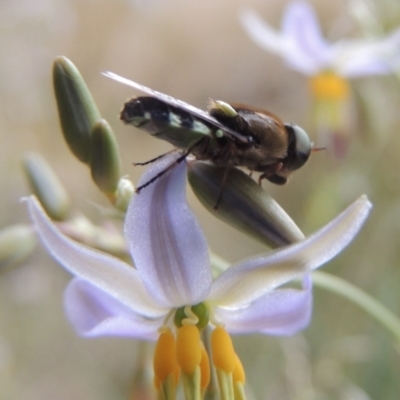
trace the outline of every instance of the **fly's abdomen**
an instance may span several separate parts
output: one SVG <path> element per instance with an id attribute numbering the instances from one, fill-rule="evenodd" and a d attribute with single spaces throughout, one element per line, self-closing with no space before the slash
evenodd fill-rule
<path id="1" fill-rule="evenodd" d="M 212 127 L 195 117 L 190 113 L 179 108 L 169 105 L 153 97 L 144 96 L 130 99 L 126 102 L 123 109 L 120 114 L 120 119 L 126 123 L 146 131 L 156 137 L 166 141 L 179 148 L 187 149 L 204 138 L 212 135 Z"/>

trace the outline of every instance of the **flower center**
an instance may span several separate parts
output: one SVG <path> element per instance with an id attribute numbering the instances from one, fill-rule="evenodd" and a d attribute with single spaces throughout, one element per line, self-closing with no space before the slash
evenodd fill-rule
<path id="1" fill-rule="evenodd" d="M 331 71 L 324 71 L 310 79 L 309 84 L 313 99 L 312 114 L 312 121 L 315 129 L 318 134 L 318 146 L 328 148 L 338 158 L 343 157 L 346 152 L 347 144 L 348 140 L 347 136 L 349 121 L 348 99 L 349 101 L 350 88 L 347 80 Z"/>
<path id="2" fill-rule="evenodd" d="M 312 77 L 309 82 L 310 88 L 312 95 L 315 100 L 329 100 L 341 102 L 347 100 L 350 91 L 348 81 L 342 77 L 331 71 L 324 71 L 317 75 Z"/>
<path id="3" fill-rule="evenodd" d="M 179 328 L 185 325 L 191 324 L 197 326 L 201 330 L 207 326 L 209 322 L 209 309 L 204 303 L 200 303 L 193 306 L 187 306 L 181 307 L 176 310 L 174 318 L 174 322 L 175 326 Z"/>
<path id="4" fill-rule="evenodd" d="M 212 331 L 210 343 L 201 341 L 201 333 L 209 322 L 209 307 L 202 302 L 194 306 L 185 306 L 176 310 L 174 316 L 175 334 L 171 328 L 165 326 L 160 329 L 160 335 L 155 348 L 154 360 L 155 386 L 161 397 L 166 400 L 175 399 L 178 382 L 182 382 L 186 399 L 199 399 L 203 398 L 210 381 L 210 368 L 215 368 L 221 398 L 226 400 L 245 399 L 244 390 L 245 375 L 242 365 L 234 350 L 231 338 L 227 332 L 222 326 L 218 326 Z M 210 357 L 213 361 L 210 366 Z"/>

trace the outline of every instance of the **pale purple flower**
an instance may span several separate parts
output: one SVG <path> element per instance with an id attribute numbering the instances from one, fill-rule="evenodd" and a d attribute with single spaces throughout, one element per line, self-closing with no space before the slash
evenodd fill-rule
<path id="1" fill-rule="evenodd" d="M 371 205 L 364 195 L 359 198 L 329 224 L 301 242 L 251 258 L 233 265 L 213 280 L 207 243 L 196 218 L 186 202 L 186 163 L 182 162 L 146 188 L 132 200 L 126 216 L 125 235 L 131 254 L 134 266 L 108 254 L 100 252 L 73 241 L 61 233 L 56 226 L 45 214 L 38 201 L 33 196 L 26 199 L 35 228 L 47 250 L 63 266 L 75 276 L 65 291 L 65 308 L 71 322 L 79 334 L 90 337 L 105 335 L 114 335 L 152 340 L 157 338 L 160 326 L 173 325 L 169 313 L 179 307 L 204 302 L 212 311 L 211 323 L 219 323 L 232 333 L 246 333 L 257 332 L 274 335 L 291 335 L 309 324 L 312 308 L 312 292 L 310 272 L 329 261 L 346 247 L 358 232 L 370 211 Z M 142 178 L 142 183 L 148 180 L 172 161 L 176 154 L 163 158 L 152 165 Z M 301 288 L 290 288 L 285 284 L 299 278 L 303 283 Z"/>
<path id="2" fill-rule="evenodd" d="M 372 75 L 379 75 L 391 73 L 400 66 L 400 29 L 396 29 L 387 36 L 379 39 L 340 40 L 334 43 L 329 43 L 322 35 L 319 23 L 313 8 L 309 3 L 302 1 L 295 1 L 290 3 L 285 10 L 281 25 L 281 31 L 277 31 L 269 25 L 255 12 L 249 9 L 243 10 L 240 15 L 242 25 L 251 38 L 261 47 L 266 50 L 280 55 L 292 68 L 308 76 L 313 76 L 323 71 L 330 70 L 343 77 L 351 78 Z"/>

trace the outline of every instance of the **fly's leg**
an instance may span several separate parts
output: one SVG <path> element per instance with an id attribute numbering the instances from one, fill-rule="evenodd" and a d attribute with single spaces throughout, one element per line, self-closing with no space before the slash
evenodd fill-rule
<path id="1" fill-rule="evenodd" d="M 215 212 L 216 210 L 217 212 L 221 199 L 222 199 L 223 189 L 225 185 L 228 175 L 229 175 L 230 167 L 226 167 L 224 172 L 221 184 L 220 192 L 219 193 L 215 204 L 213 208 Z"/>
<path id="2" fill-rule="evenodd" d="M 161 171 L 148 181 L 142 185 L 136 188 L 135 192 L 139 194 L 141 190 L 148 186 L 176 166 L 186 159 L 189 154 L 191 153 L 192 147 L 191 147 L 187 150 L 178 158 L 172 163 L 165 168 L 165 169 Z M 166 155 L 165 154 L 155 159 L 156 160 L 161 157 Z"/>
<path id="3" fill-rule="evenodd" d="M 131 163 L 135 166 L 144 166 L 152 163 L 164 157 L 165 156 L 174 152 L 178 150 L 174 149 L 170 151 L 156 157 L 152 159 L 145 162 L 137 163 Z"/>
<path id="4" fill-rule="evenodd" d="M 277 171 L 278 172 L 283 168 L 283 164 L 282 162 L 278 162 L 274 164 L 271 164 L 259 177 L 258 182 L 261 187 L 262 181 L 264 179 L 266 179 L 273 183 L 280 185 L 286 184 L 287 180 L 288 179 L 284 176 L 277 175 Z"/>

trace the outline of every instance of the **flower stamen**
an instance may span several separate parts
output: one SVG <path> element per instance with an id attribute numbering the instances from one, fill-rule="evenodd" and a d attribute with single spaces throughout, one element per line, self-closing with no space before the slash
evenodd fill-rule
<path id="1" fill-rule="evenodd" d="M 201 369 L 200 365 L 202 360 L 202 348 L 200 338 L 200 333 L 198 329 L 195 325 L 184 325 L 177 330 L 176 351 L 177 362 L 182 372 L 182 380 L 186 399 L 201 399 Z"/>
<path id="2" fill-rule="evenodd" d="M 332 71 L 324 71 L 312 77 L 311 77 L 309 82 L 312 95 L 315 100 L 320 100 L 324 101 L 328 100 L 332 101 L 343 102 L 347 100 L 349 96 L 350 90 L 348 82 L 346 79 L 338 75 Z"/>
<path id="3" fill-rule="evenodd" d="M 154 354 L 153 365 L 155 377 L 154 380 L 155 386 L 158 391 L 162 393 L 162 398 L 166 399 L 175 399 L 176 389 L 179 379 L 179 366 L 176 357 L 176 341 L 174 336 L 169 328 L 165 328 L 161 333 L 157 342 Z"/>
<path id="4" fill-rule="evenodd" d="M 246 398 L 244 390 L 245 378 L 245 372 L 242 364 L 239 358 L 235 352 L 236 360 L 235 367 L 233 371 L 233 384 L 234 390 L 235 400 L 245 400 Z"/>
<path id="5" fill-rule="evenodd" d="M 201 383 L 202 395 L 208 386 L 210 381 L 210 366 L 209 357 L 205 348 L 204 347 L 203 343 L 202 342 L 201 351 L 201 359 L 200 363 L 201 377 Z"/>
<path id="6" fill-rule="evenodd" d="M 243 387 L 244 381 L 244 372 L 240 361 L 234 350 L 231 338 L 227 332 L 222 326 L 218 326 L 212 333 L 211 338 L 211 345 L 213 362 L 216 372 L 222 400 L 230 400 L 236 398 L 235 396 L 239 396 L 238 399 L 245 399 Z"/>

